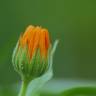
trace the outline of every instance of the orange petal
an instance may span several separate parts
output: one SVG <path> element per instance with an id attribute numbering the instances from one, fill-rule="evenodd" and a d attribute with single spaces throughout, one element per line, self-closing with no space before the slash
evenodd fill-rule
<path id="1" fill-rule="evenodd" d="M 41 29 L 43 28 L 36 26 L 38 27 L 35 27 L 31 25 L 29 26 L 28 26 L 24 34 L 22 36 L 21 34 L 20 40 L 20 44 L 24 47 L 26 44 L 28 47 L 28 52 L 31 59 L 32 57 L 32 56 L 37 49 L 40 49 L 40 52 L 41 56 L 45 56 L 46 58 L 48 51 L 48 49 L 50 45 L 50 43 L 48 31 L 47 29 Z"/>

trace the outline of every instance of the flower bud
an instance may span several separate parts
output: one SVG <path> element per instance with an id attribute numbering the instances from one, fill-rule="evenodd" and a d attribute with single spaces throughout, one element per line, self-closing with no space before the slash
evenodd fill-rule
<path id="1" fill-rule="evenodd" d="M 40 76 L 46 72 L 48 67 L 48 59 L 50 44 L 49 36 L 48 31 L 47 29 L 43 28 L 36 26 L 38 27 L 35 27 L 31 25 L 30 26 L 29 25 L 23 34 L 21 34 L 21 35 L 14 50 L 12 58 L 13 65 L 16 71 L 24 78 L 34 79 L 35 78 Z"/>

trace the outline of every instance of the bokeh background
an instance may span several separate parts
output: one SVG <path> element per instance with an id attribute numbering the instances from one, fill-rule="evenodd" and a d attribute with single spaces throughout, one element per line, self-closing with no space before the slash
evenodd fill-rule
<path id="1" fill-rule="evenodd" d="M 55 39 L 59 39 L 59 45 L 56 52 L 54 59 L 54 66 L 53 64 L 54 72 L 54 78 L 63 78 L 80 79 L 84 79 L 91 80 L 89 79 L 95 80 L 96 78 L 96 0 L 0 0 L 0 83 L 1 85 L 12 84 L 18 82 L 20 79 L 19 75 L 14 71 L 11 60 L 13 50 L 15 46 L 21 32 L 24 32 L 25 28 L 30 24 L 35 25 L 39 25 L 48 29 L 50 33 L 52 41 L 54 43 Z"/>

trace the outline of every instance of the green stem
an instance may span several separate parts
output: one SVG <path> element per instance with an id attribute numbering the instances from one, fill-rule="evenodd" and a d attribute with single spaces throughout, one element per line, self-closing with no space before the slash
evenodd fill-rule
<path id="1" fill-rule="evenodd" d="M 19 95 L 17 96 L 26 96 L 26 92 L 27 88 L 29 82 L 26 80 L 22 80 L 22 83 Z"/>

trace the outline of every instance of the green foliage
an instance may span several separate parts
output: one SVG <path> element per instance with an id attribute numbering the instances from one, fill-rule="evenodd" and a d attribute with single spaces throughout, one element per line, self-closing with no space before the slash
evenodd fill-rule
<path id="1" fill-rule="evenodd" d="M 96 87 L 79 87 L 75 88 L 72 88 L 65 91 L 64 89 L 64 92 L 61 93 L 60 96 L 96 96 Z"/>

